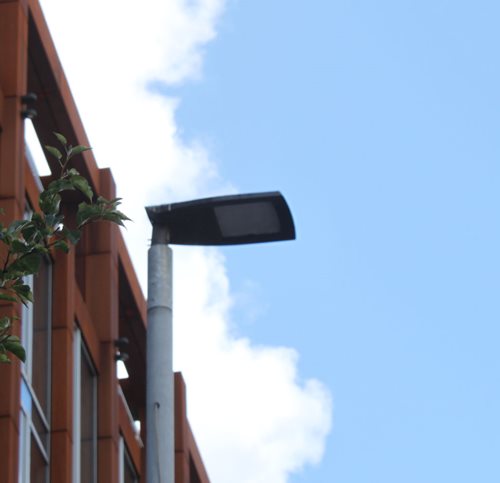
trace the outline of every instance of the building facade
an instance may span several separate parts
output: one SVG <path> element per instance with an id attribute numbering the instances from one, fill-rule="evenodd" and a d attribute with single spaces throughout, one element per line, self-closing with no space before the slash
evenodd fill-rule
<path id="1" fill-rule="evenodd" d="M 87 227 L 78 246 L 66 254 L 55 252 L 45 260 L 38 275 L 27 281 L 33 288 L 35 303 L 28 308 L 0 302 L 0 316 L 20 316 L 13 332 L 20 336 L 27 351 L 27 363 L 0 364 L 0 482 L 5 483 L 127 483 L 146 481 L 145 452 L 146 304 L 122 236 L 117 226 L 109 223 L 99 223 Z M 40 178 L 33 166 L 25 140 L 25 125 L 32 122 L 41 145 L 53 143 L 53 132 L 61 132 L 74 144 L 89 144 L 39 4 L 37 0 L 0 0 L 0 207 L 4 209 L 1 222 L 6 224 L 38 208 L 38 194 L 51 177 Z M 208 477 L 186 417 L 185 387 L 181 374 L 175 374 L 175 483 L 209 483 Z M 115 183 L 110 169 L 99 169 L 90 150 L 75 158 L 74 167 L 88 179 L 95 193 L 110 199 L 115 197 Z M 63 198 L 65 216 L 70 219 L 75 216 L 78 195 Z M 126 352 L 128 379 L 117 379 L 117 362 Z M 47 159 L 52 171 L 58 167 Z"/>

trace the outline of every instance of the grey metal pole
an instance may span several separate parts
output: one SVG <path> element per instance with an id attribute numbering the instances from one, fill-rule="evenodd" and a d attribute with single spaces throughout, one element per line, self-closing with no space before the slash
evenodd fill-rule
<path id="1" fill-rule="evenodd" d="M 174 386 L 172 348 L 172 251 L 167 244 L 167 237 L 165 233 L 161 233 L 154 227 L 152 244 L 148 253 L 148 320 L 147 333 L 146 430 L 146 463 L 147 483 L 174 483 Z"/>

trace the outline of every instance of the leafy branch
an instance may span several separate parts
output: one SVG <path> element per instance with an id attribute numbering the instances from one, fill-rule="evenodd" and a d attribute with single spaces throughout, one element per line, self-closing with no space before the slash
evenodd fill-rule
<path id="1" fill-rule="evenodd" d="M 81 145 L 71 146 L 62 134 L 54 133 L 61 147 L 45 146 L 47 152 L 57 160 L 61 169 L 59 177 L 51 182 L 41 193 L 39 197 L 40 212 L 34 212 L 30 219 L 13 221 L 7 227 L 0 223 L 0 242 L 6 246 L 6 255 L 0 265 L 0 301 L 27 304 L 33 303 L 33 294 L 30 286 L 24 282 L 24 278 L 38 273 L 42 259 L 53 250 L 60 250 L 66 253 L 70 251 L 70 246 L 77 244 L 81 237 L 82 229 L 88 224 L 100 221 L 108 221 L 122 226 L 129 218 L 117 209 L 120 203 L 120 198 L 108 200 L 100 196 L 96 198 L 91 187 L 86 178 L 75 169 L 70 167 L 70 159 L 92 148 Z M 0 363 L 10 362 L 9 353 L 25 362 L 26 353 L 18 337 L 11 335 L 12 324 L 16 317 L 0 317 Z M 76 216 L 76 226 L 68 226 L 61 212 L 62 193 L 66 191 L 77 191 L 83 194 L 86 200 L 78 205 Z"/>

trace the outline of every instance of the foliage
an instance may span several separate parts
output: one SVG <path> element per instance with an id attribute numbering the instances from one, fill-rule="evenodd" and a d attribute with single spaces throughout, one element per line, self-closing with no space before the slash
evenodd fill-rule
<path id="1" fill-rule="evenodd" d="M 94 194 L 86 178 L 73 168 L 69 168 L 70 160 L 75 156 L 91 148 L 80 145 L 72 147 L 62 134 L 54 133 L 61 147 L 46 146 L 47 152 L 57 159 L 61 170 L 59 177 L 51 182 L 41 193 L 39 199 L 40 212 L 34 212 L 30 219 L 13 221 L 7 227 L 0 223 L 0 243 L 6 245 L 6 253 L 0 273 L 0 300 L 28 305 L 33 302 L 33 294 L 30 286 L 23 281 L 25 277 L 37 274 L 43 257 L 48 255 L 53 250 L 61 250 L 67 253 L 72 245 L 78 243 L 84 226 L 97 221 L 105 220 L 121 225 L 129 218 L 117 209 L 121 199 L 107 200 L 100 196 L 95 199 Z M 0 317 L 0 362 L 10 362 L 9 353 L 25 362 L 26 354 L 18 337 L 11 335 L 12 324 L 16 317 Z M 76 217 L 76 226 L 71 227 L 67 225 L 61 211 L 61 193 L 69 190 L 76 190 L 83 194 L 86 201 L 81 202 L 78 206 Z"/>

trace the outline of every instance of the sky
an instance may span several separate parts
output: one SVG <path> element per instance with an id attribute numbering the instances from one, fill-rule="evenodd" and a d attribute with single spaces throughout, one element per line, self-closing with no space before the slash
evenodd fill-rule
<path id="1" fill-rule="evenodd" d="M 500 232 L 498 220 L 500 169 L 500 72 L 498 58 L 500 5 L 495 1 L 399 0 L 142 0 L 140 9 L 131 1 L 42 0 L 42 5 L 99 165 L 112 167 L 126 214 L 135 220 L 124 233 L 140 279 L 144 282 L 149 230 L 142 206 L 220 194 L 280 190 L 288 200 L 297 228 L 297 241 L 220 249 L 174 248 L 174 363 L 187 379 L 190 420 L 212 481 L 226 483 L 387 483 L 496 482 L 500 481 L 499 351 Z"/>

